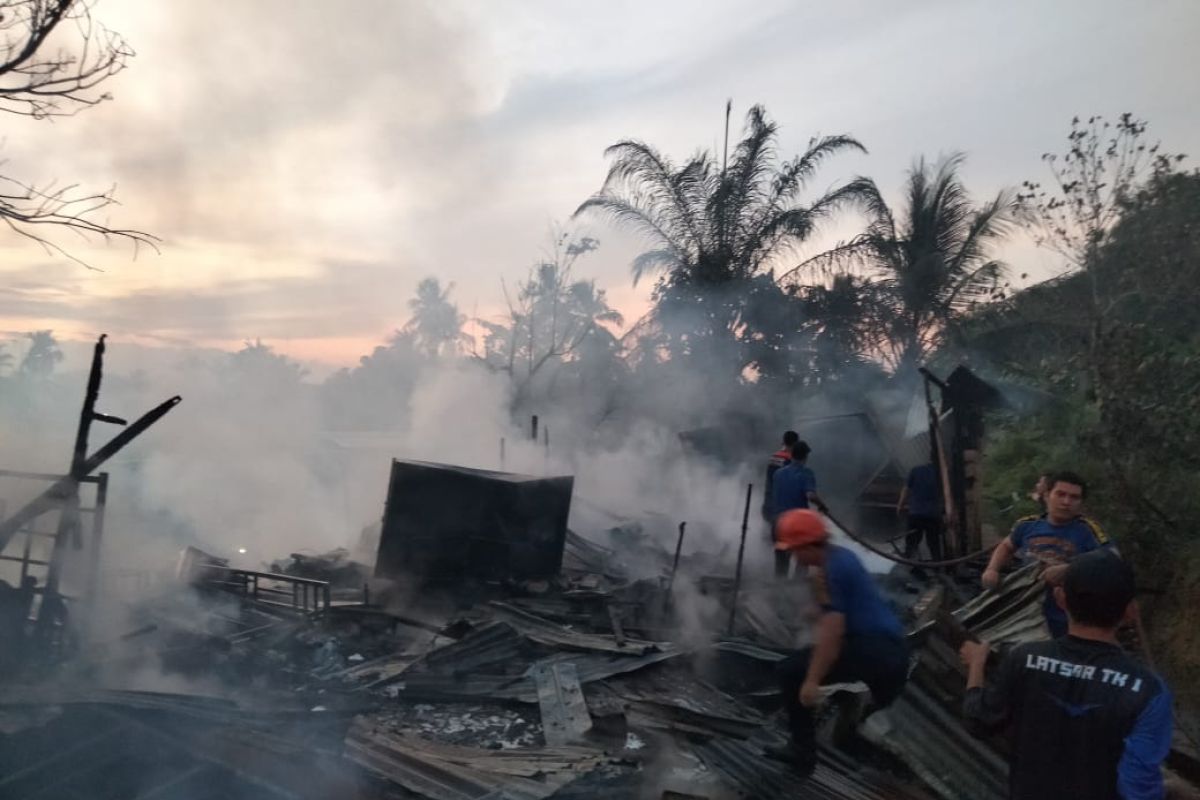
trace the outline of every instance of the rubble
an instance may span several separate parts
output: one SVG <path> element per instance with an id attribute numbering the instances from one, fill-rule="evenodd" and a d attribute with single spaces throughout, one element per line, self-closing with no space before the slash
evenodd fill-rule
<path id="1" fill-rule="evenodd" d="M 963 681 L 955 649 L 962 635 L 983 636 L 1003 647 L 1045 635 L 1040 610 L 1043 589 L 1032 569 L 1012 574 L 999 590 L 961 604 L 953 575 L 916 597 L 903 570 L 890 570 L 880 582 L 911 622 L 915 659 L 909 686 L 896 704 L 861 721 L 846 698 L 863 687 L 828 687 L 817 771 L 806 781 L 768 754 L 786 741 L 774 665 L 806 640 L 808 592 L 803 581 L 749 580 L 735 596 L 727 558 L 670 553 L 634 521 L 611 518 L 596 530 L 541 537 L 533 561 L 510 557 L 499 569 L 476 569 L 474 552 L 460 554 L 471 587 L 429 584 L 447 569 L 449 548 L 400 581 L 370 576 L 343 551 L 277 561 L 268 573 L 244 569 L 192 547 L 181 554 L 174 583 L 130 598 L 128 629 L 101 642 L 89 642 L 75 658 L 0 691 L 0 796 L 17 799 L 62 798 L 193 800 L 210 797 L 476 800 L 611 797 L 697 798 L 998 799 L 1008 794 L 1003 741 L 973 738 L 959 720 Z M 391 573 L 420 538 L 392 495 L 379 547 Z M 450 469 L 454 480 L 496 482 L 502 494 L 525 484 L 491 474 Z M 117 678 L 152 673 L 167 691 L 132 691 Z M 501 543 L 511 555 L 534 538 L 510 536 Z M 441 480 L 446 469 L 404 467 Z M 553 494 L 564 488 L 549 484 L 528 490 Z M 733 617 L 733 635 L 717 635 Z"/>

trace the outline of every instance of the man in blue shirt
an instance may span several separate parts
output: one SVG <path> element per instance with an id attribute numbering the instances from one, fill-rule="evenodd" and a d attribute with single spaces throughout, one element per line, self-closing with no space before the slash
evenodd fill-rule
<path id="1" fill-rule="evenodd" d="M 1087 798 L 1094 800 L 1160 800 L 1165 796 L 1161 764 L 1169 753 L 1173 728 L 1170 692 L 1160 677 L 1122 651 L 1115 634 L 1119 626 L 1135 614 L 1133 570 L 1114 553 L 1100 551 L 1081 556 L 1068 565 L 1061 585 L 1053 589 L 1057 602 L 1065 606 L 1069 621 L 1068 634 L 1060 639 L 1016 645 L 1002 661 L 990 688 L 983 684 L 989 647 L 986 642 L 964 644 L 959 654 L 969 669 L 963 715 L 986 728 L 997 729 L 1010 722 L 1013 739 L 1010 796 L 1024 800 Z"/>
<path id="2" fill-rule="evenodd" d="M 792 739 L 789 757 L 800 772 L 808 776 L 815 768 L 817 755 L 813 713 L 820 699 L 821 684 L 862 681 L 870 688 L 876 708 L 888 707 L 902 691 L 907 678 L 909 655 L 902 626 L 883 600 L 869 574 L 852 551 L 829 543 L 824 519 L 809 509 L 796 509 L 783 513 L 777 521 L 776 548 L 789 553 L 799 564 L 811 568 L 813 596 L 821 611 L 814 633 L 814 646 L 801 650 L 780 663 L 778 674 L 783 702 L 788 713 Z"/>
<path id="3" fill-rule="evenodd" d="M 984 588 L 995 589 L 1000 583 L 999 569 L 1018 553 L 1047 565 L 1042 576 L 1048 588 L 1043 606 L 1049 633 L 1056 638 L 1067 633 L 1067 615 L 1054 599 L 1051 589 L 1061 582 L 1070 561 L 1078 555 L 1102 548 L 1112 548 L 1111 543 L 1098 523 L 1080 514 L 1086 492 L 1086 484 L 1082 478 L 1072 472 L 1058 472 L 1047 479 L 1046 514 L 1026 517 L 1017 521 L 1010 535 L 998 544 L 981 579 Z"/>
<path id="4" fill-rule="evenodd" d="M 793 445 L 791 462 L 780 468 L 773 475 L 771 491 L 772 511 L 776 518 L 785 511 L 815 507 L 824 511 L 824 503 L 816 493 L 817 485 L 815 475 L 806 462 L 811 450 L 810 446 L 802 440 Z"/>
<path id="5" fill-rule="evenodd" d="M 911 468 L 897 505 L 897 514 L 907 513 L 907 533 L 905 543 L 905 558 L 916 558 L 923 537 L 934 561 L 942 559 L 942 521 L 943 517 L 942 488 L 940 476 L 934 463 L 927 463 Z"/>
<path id="6" fill-rule="evenodd" d="M 774 476 L 780 469 L 788 465 L 792 459 L 792 449 L 800 442 L 799 435 L 793 430 L 784 431 L 782 439 L 782 447 L 773 454 L 767 464 L 761 511 L 763 519 L 766 523 L 770 540 L 774 543 L 774 519 L 777 514 L 772 500 Z M 775 551 L 775 576 L 786 577 L 788 572 L 789 560 L 786 553 Z"/>

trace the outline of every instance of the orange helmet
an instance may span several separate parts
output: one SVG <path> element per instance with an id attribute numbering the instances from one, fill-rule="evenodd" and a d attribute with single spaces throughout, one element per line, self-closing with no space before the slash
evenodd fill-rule
<path id="1" fill-rule="evenodd" d="M 812 544 L 823 542 L 829 537 L 824 520 L 818 513 L 808 509 L 794 509 L 782 513 L 776 521 L 775 536 L 775 547 L 779 550 L 790 550 Z"/>

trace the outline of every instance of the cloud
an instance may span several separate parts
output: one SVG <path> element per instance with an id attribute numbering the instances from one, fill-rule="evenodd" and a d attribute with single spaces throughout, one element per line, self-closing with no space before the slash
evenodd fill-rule
<path id="1" fill-rule="evenodd" d="M 403 324 L 404 296 L 380 294 L 379 288 L 394 280 L 398 267 L 388 263 L 346 261 L 322 263 L 313 274 L 259 278 L 248 271 L 246 277 L 204 287 L 148 287 L 112 296 L 95 296 L 78 287 L 47 291 L 41 281 L 45 273 L 33 268 L 13 273 L 15 279 L 0 289 L 0 317 L 12 320 L 57 317 L 118 335 L 152 330 L 169 339 L 187 341 L 291 338 L 301 329 L 316 335 L 356 335 L 369 338 Z"/>
<path id="2" fill-rule="evenodd" d="M 1050 11 L 1029 0 L 994 9 L 944 2 L 913 7 L 862 0 L 827 8 L 773 0 L 749 8 L 728 2 L 647 4 L 621 0 L 595 7 L 542 0 L 361 1 L 347 6 L 280 0 L 191 2 L 187 0 L 102 0 L 96 17 L 125 35 L 139 54 L 110 84 L 115 100 L 54 124 L 7 119 L 4 173 L 26 180 L 57 178 L 100 189 L 115 181 L 123 206 L 111 210 L 109 221 L 163 236 L 163 254 L 129 262 L 129 250 L 62 242 L 105 273 L 71 272 L 26 241 L 0 240 L 0 327 L 16 327 L 21 320 L 93 322 L 145 335 L 268 336 L 355 341 L 368 329 L 387 330 L 419 279 L 432 273 L 454 283 L 463 310 L 501 305 L 500 277 L 516 278 L 536 256 L 550 225 L 567 217 L 603 180 L 603 147 L 623 138 L 641 138 L 677 158 L 720 143 L 723 103 L 732 96 L 738 113 L 760 101 L 781 124 L 781 153 L 794 154 L 814 133 L 852 132 L 871 148 L 871 156 L 839 159 L 819 175 L 815 191 L 862 171 L 894 191 L 914 156 L 967 149 L 969 187 L 979 198 L 1040 172 L 1039 155 L 1059 142 L 1071 113 L 1135 111 L 1149 118 L 1169 149 L 1195 152 L 1200 119 L 1195 87 L 1177 82 L 1189 63 L 1196 4 L 1171 2 L 1151 16 L 1118 3 L 1072 0 Z M 644 304 L 645 288 L 629 291 L 630 237 L 596 226 L 604 247 L 582 268 L 612 292 Z M 1032 256 L 1026 247 L 1010 257 L 1024 273 Z"/>

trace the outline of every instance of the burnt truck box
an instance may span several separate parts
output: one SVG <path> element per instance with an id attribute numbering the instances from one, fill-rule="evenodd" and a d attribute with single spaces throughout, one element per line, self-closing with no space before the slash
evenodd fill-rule
<path id="1" fill-rule="evenodd" d="M 375 569 L 377 577 L 443 582 L 462 578 L 530 580 L 556 576 L 561 567 L 574 477 L 537 477 L 426 462 L 393 460 Z"/>

